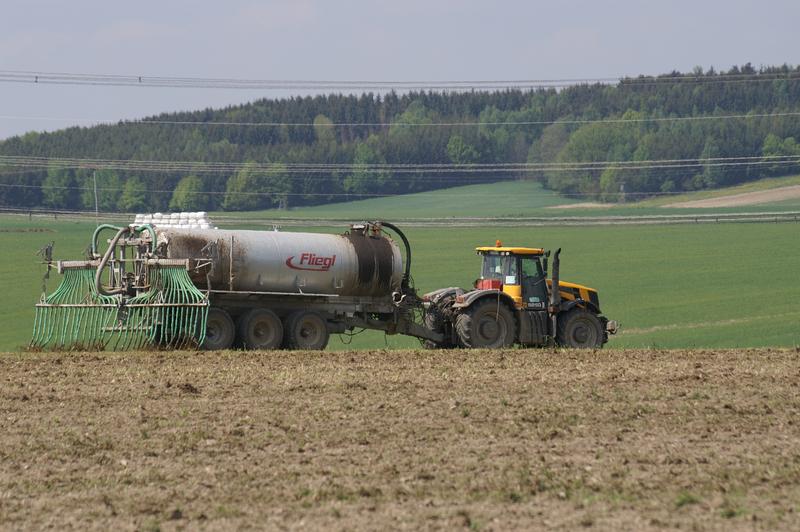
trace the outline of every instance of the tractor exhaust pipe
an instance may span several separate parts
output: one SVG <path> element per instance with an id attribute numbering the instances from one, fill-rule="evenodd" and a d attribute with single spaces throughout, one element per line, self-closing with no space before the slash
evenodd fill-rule
<path id="1" fill-rule="evenodd" d="M 560 257 L 561 248 L 558 248 L 554 254 L 553 261 L 551 283 L 550 304 L 548 310 L 550 314 L 551 322 L 551 341 L 554 346 L 557 333 L 557 317 L 560 309 L 561 301 L 559 282 L 559 277 Z"/>

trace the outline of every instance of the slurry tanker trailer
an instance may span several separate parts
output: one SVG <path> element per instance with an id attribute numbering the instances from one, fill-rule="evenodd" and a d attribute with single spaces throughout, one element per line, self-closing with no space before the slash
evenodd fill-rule
<path id="1" fill-rule="evenodd" d="M 600 348 L 616 330 L 616 323 L 601 315 L 597 290 L 558 280 L 559 252 L 554 253 L 552 277 L 547 279 L 548 254 L 543 249 L 496 246 L 476 248 L 483 259 L 481 276 L 470 290 L 452 286 L 419 296 L 413 286 L 411 275 L 411 246 L 400 228 L 388 222 L 354 223 L 342 234 L 216 229 L 203 216 L 173 215 L 169 217 L 140 216 L 129 226 L 100 225 L 94 232 L 86 261 L 53 261 L 50 247 L 45 254 L 46 263 L 63 275 L 60 285 L 51 295 L 44 294 L 37 305 L 31 348 L 49 349 L 110 349 L 202 347 L 206 349 L 325 349 L 330 335 L 368 329 L 417 337 L 428 347 L 504 347 L 514 345 Z M 101 234 L 110 237 L 101 250 Z"/>

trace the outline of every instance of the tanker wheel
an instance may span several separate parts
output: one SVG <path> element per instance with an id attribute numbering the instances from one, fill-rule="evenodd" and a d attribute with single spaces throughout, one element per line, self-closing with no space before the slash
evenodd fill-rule
<path id="1" fill-rule="evenodd" d="M 213 307 L 209 309 L 206 325 L 206 333 L 202 348 L 206 350 L 223 350 L 228 349 L 232 346 L 235 339 L 235 328 L 234 323 L 228 312 L 220 308 Z"/>
<path id="2" fill-rule="evenodd" d="M 559 314 L 557 321 L 557 332 L 556 341 L 559 346 L 571 348 L 602 348 L 604 337 L 603 325 L 597 316 L 593 313 L 587 310 L 575 307 L 564 314 Z"/>
<path id="3" fill-rule="evenodd" d="M 516 325 L 514 317 L 510 309 L 504 304 L 492 299 L 484 299 L 477 302 L 465 311 L 457 316 L 455 326 L 461 346 L 475 348 L 500 348 L 512 345 L 516 338 Z"/>
<path id="4" fill-rule="evenodd" d="M 292 314 L 287 318 L 284 329 L 285 346 L 290 349 L 299 350 L 323 350 L 327 345 L 329 338 L 329 333 L 326 321 L 318 314 L 314 312 L 303 311 L 299 311 Z"/>
<path id="5" fill-rule="evenodd" d="M 266 309 L 253 309 L 241 316 L 238 320 L 238 337 L 245 349 L 271 350 L 279 348 L 283 341 L 283 325 L 280 319 L 273 311 Z"/>

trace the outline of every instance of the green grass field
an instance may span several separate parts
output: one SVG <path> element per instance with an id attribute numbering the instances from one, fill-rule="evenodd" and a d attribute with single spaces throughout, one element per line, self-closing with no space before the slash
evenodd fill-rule
<path id="1" fill-rule="evenodd" d="M 479 263 L 474 246 L 491 244 L 498 238 L 507 244 L 563 248 L 561 278 L 598 288 L 604 314 L 621 322 L 622 332 L 610 342 L 609 347 L 699 347 L 800 346 L 800 284 L 797 279 L 800 250 L 797 245 L 800 223 L 736 223 L 662 226 L 608 226 L 520 228 L 409 228 L 406 232 L 413 247 L 413 276 L 420 292 L 446 286 L 469 286 L 477 275 Z M 0 243 L 4 252 L 0 259 L 0 284 L 4 296 L 0 305 L 0 351 L 15 350 L 28 342 L 44 269 L 35 253 L 47 241 L 56 241 L 55 254 L 58 258 L 80 258 L 88 243 L 94 223 L 0 216 Z M 419 345 L 415 339 L 368 332 L 352 337 L 351 348 L 407 347 Z M 59 275 L 52 271 L 48 291 L 55 289 Z M 334 336 L 330 349 L 341 349 L 345 344 Z"/>
<path id="2" fill-rule="evenodd" d="M 237 217 L 305 218 L 312 219 L 351 219 L 355 216 L 364 219 L 390 219 L 501 216 L 511 216 L 540 211 L 547 207 L 576 203 L 551 191 L 543 189 L 539 183 L 528 181 L 508 181 L 495 183 L 464 186 L 407 195 L 383 197 L 286 210 L 276 210 L 236 213 Z"/>
<path id="3" fill-rule="evenodd" d="M 222 216 L 234 216 L 238 218 L 259 218 L 270 219 L 291 218 L 314 219 L 407 219 L 461 217 L 516 217 L 520 216 L 549 217 L 574 216 L 617 216 L 756 212 L 770 212 L 800 209 L 800 198 L 782 200 L 772 203 L 749 206 L 718 208 L 664 208 L 666 204 L 719 197 L 800 184 L 800 175 L 780 178 L 769 178 L 733 187 L 675 195 L 597 208 L 577 208 L 559 209 L 553 207 L 582 203 L 543 189 L 539 183 L 528 181 L 514 181 L 458 187 L 416 194 L 376 198 L 311 207 L 282 210 L 272 210 L 243 213 L 216 213 Z"/>

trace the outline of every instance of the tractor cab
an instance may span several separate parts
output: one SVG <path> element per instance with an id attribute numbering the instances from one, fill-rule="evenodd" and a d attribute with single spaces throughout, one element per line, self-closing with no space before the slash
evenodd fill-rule
<path id="1" fill-rule="evenodd" d="M 501 291 L 512 298 L 517 309 L 536 310 L 543 310 L 547 308 L 553 281 L 547 278 L 548 261 L 549 253 L 540 248 L 504 247 L 499 240 L 494 247 L 479 247 L 475 249 L 483 258 L 481 276 L 475 283 L 475 288 L 481 290 L 491 289 Z M 600 312 L 598 293 L 595 289 L 579 284 L 562 281 L 558 283 L 559 300 L 570 302 L 573 301 L 583 307 L 594 307 L 595 312 Z"/>
<path id="2" fill-rule="evenodd" d="M 517 309 L 544 310 L 547 306 L 548 296 L 547 271 L 547 255 L 542 248 L 504 247 L 498 240 L 495 247 L 479 247 L 475 249 L 483 258 L 481 276 L 475 283 L 475 288 L 481 290 L 499 290 L 511 297 Z"/>

